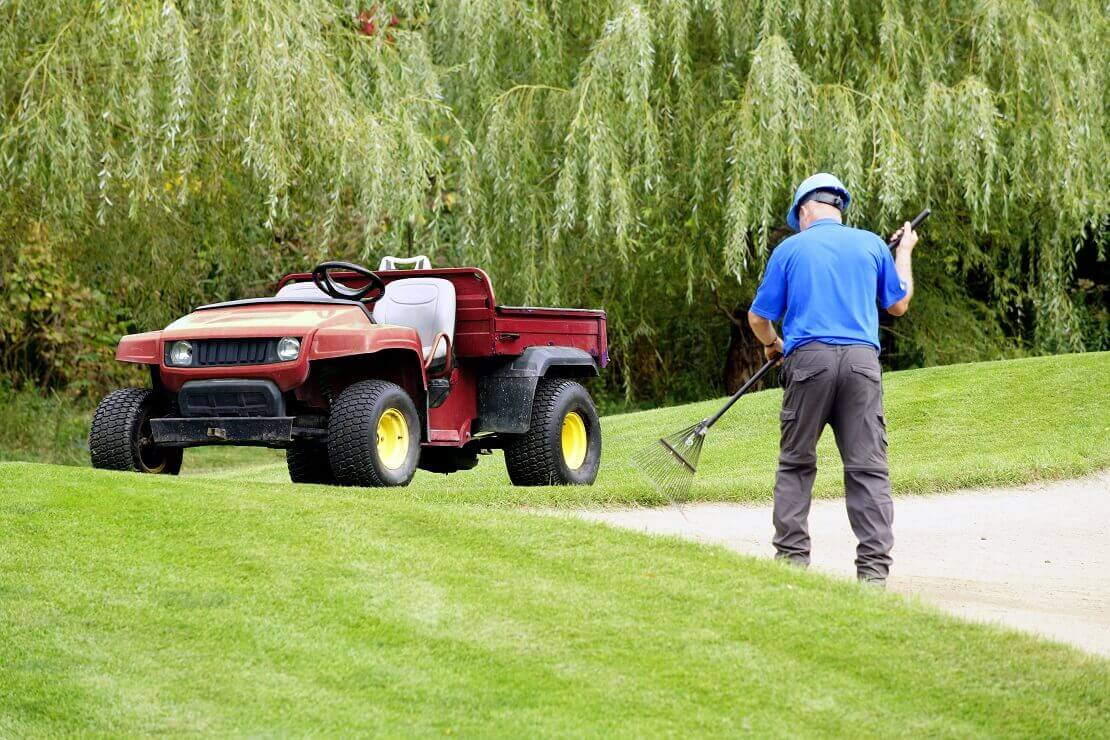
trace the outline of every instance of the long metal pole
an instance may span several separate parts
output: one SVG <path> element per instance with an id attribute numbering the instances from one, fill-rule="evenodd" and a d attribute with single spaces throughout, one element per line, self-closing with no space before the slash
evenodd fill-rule
<path id="1" fill-rule="evenodd" d="M 703 422 L 703 431 L 711 427 L 756 383 L 773 367 L 779 362 L 781 358 L 768 361 L 747 380 L 730 398 L 721 409 Z"/>

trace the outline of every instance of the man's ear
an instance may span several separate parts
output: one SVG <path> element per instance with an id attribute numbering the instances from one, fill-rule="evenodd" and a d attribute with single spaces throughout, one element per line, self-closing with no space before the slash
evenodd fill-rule
<path id="1" fill-rule="evenodd" d="M 816 220 L 817 214 L 813 213 L 817 203 L 810 201 L 802 204 L 799 209 L 799 225 Z"/>
<path id="2" fill-rule="evenodd" d="M 798 218 L 799 228 L 808 218 L 809 202 L 800 205 L 798 209 Z"/>

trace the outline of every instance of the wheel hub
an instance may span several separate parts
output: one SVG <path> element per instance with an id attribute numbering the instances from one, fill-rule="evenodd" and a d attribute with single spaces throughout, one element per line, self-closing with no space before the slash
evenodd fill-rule
<path id="1" fill-rule="evenodd" d="M 390 408 L 382 413 L 377 426 L 377 450 L 379 459 L 383 466 L 392 470 L 400 468 L 404 463 L 408 453 L 409 443 L 409 434 L 407 422 L 404 416 L 398 409 Z"/>
<path id="2" fill-rule="evenodd" d="M 165 453 L 154 444 L 150 427 L 149 417 L 145 417 L 142 422 L 136 443 L 141 471 L 152 474 L 161 474 L 167 466 L 167 459 Z"/>
<path id="3" fill-rule="evenodd" d="M 570 411 L 564 418 L 561 431 L 562 453 L 567 467 L 572 470 L 577 470 L 582 466 L 585 460 L 588 448 L 588 437 L 585 424 L 580 414 L 575 411 Z"/>

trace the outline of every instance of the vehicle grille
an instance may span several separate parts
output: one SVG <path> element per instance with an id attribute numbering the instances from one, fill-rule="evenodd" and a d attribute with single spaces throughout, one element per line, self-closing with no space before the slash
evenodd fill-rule
<path id="1" fill-rule="evenodd" d="M 193 365 L 199 367 L 249 365 L 277 362 L 276 350 L 278 339 L 259 339 L 198 340 L 193 342 L 194 350 Z"/>
<path id="2" fill-rule="evenodd" d="M 276 417 L 285 415 L 285 407 L 282 395 L 276 384 L 267 380 L 250 380 L 218 379 L 206 381 L 191 381 L 184 384 L 178 395 L 178 406 L 183 417 Z"/>

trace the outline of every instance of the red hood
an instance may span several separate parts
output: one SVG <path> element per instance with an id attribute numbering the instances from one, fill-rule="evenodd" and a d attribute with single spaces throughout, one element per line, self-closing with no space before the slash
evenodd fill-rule
<path id="1" fill-rule="evenodd" d="M 169 341 L 183 339 L 294 336 L 303 337 L 313 330 L 326 327 L 335 328 L 368 329 L 371 325 L 367 316 L 360 307 L 349 305 L 303 304 L 273 304 L 245 305 L 197 310 L 170 324 L 162 333 L 162 338 Z"/>
<path id="2" fill-rule="evenodd" d="M 171 391 L 177 391 L 186 380 L 224 377 L 272 379 L 283 392 L 300 386 L 309 374 L 309 361 L 368 354 L 386 349 L 399 349 L 412 352 L 423 379 L 423 354 L 419 337 L 414 329 L 403 326 L 374 324 L 361 306 L 300 303 L 254 303 L 197 310 L 174 322 L 163 331 L 126 336 L 121 339 L 116 355 L 119 361 L 159 366 L 160 381 Z M 303 348 L 299 358 L 288 362 L 239 366 L 185 367 L 177 368 L 164 364 L 164 345 L 177 340 L 259 338 L 291 336 L 301 338 Z"/>

